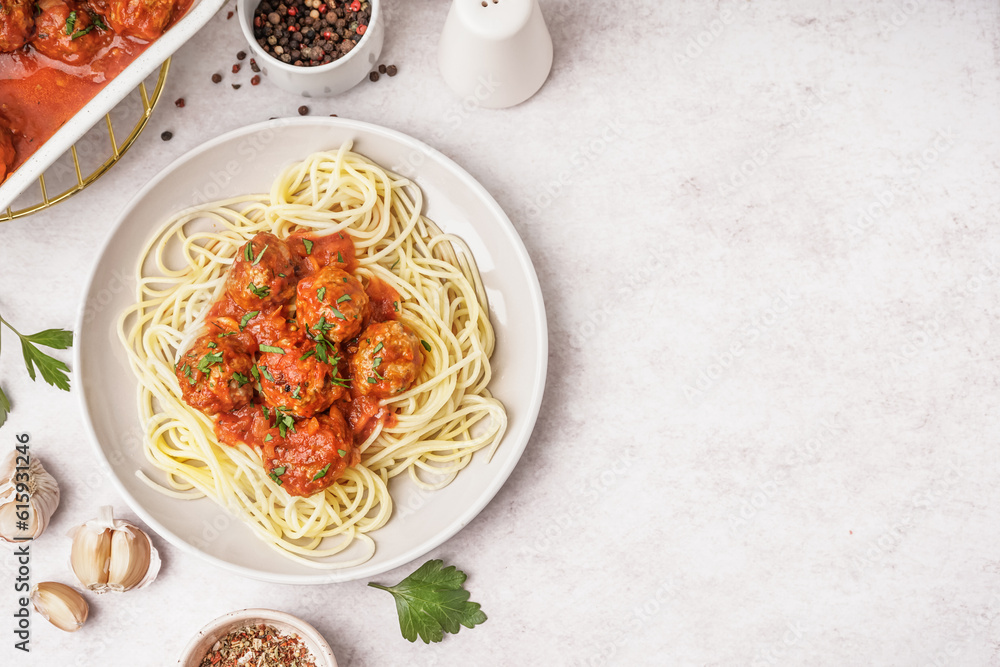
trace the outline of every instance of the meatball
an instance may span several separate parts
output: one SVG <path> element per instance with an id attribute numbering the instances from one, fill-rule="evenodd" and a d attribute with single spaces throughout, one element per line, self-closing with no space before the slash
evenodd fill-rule
<path id="1" fill-rule="evenodd" d="M 270 477 L 292 495 L 306 497 L 321 491 L 334 483 L 346 468 L 357 464 L 360 456 L 354 444 L 352 434 L 342 414 L 334 407 L 329 412 L 295 423 L 294 430 L 288 429 L 283 437 L 274 438 L 264 445 L 263 458 L 264 467 Z"/>
<path id="2" fill-rule="evenodd" d="M 154 40 L 164 32 L 176 13 L 178 4 L 178 0 L 106 0 L 107 12 L 106 17 L 108 23 L 116 33 L 145 40 Z"/>
<path id="3" fill-rule="evenodd" d="M 33 0 L 0 0 L 0 52 L 10 52 L 22 48 L 31 38 L 35 26 L 34 5 Z"/>
<path id="4" fill-rule="evenodd" d="M 184 400 L 190 405 L 208 415 L 231 411 L 245 405 L 252 400 L 254 394 L 251 369 L 254 365 L 251 353 L 244 339 L 238 336 L 221 336 L 209 333 L 199 337 L 175 366 L 175 372 L 179 382 Z"/>
<path id="5" fill-rule="evenodd" d="M 350 370 L 352 378 L 352 386 L 358 394 L 382 398 L 390 398 L 403 392 L 413 384 L 421 371 L 424 359 L 419 339 L 404 325 L 394 320 L 370 325 L 365 329 L 359 340 L 357 352 L 350 358 Z"/>
<path id="6" fill-rule="evenodd" d="M 333 342 L 343 342 L 357 336 L 367 315 L 369 300 L 360 281 L 354 276 L 335 266 L 327 266 L 316 273 L 301 280 L 297 286 L 296 319 L 300 328 L 308 331 L 310 336 L 322 335 Z"/>
<path id="7" fill-rule="evenodd" d="M 32 46 L 41 53 L 51 58 L 73 65 L 89 62 L 103 49 L 109 44 L 113 36 L 99 16 L 72 0 L 42 0 L 39 4 L 42 13 L 36 19 L 37 33 L 31 42 Z"/>
<path id="8" fill-rule="evenodd" d="M 9 173 L 13 170 L 16 158 L 16 152 L 13 143 L 13 135 L 10 129 L 0 121 L 0 184 L 4 181 Z"/>
<path id="9" fill-rule="evenodd" d="M 229 271 L 227 278 L 227 292 L 236 304 L 247 311 L 261 310 L 274 306 L 279 306 L 289 301 L 295 292 L 296 277 L 291 253 L 286 243 L 270 233 L 258 233 L 252 240 L 243 245 Z"/>
<path id="10" fill-rule="evenodd" d="M 308 418 L 330 407 L 335 400 L 345 395 L 345 388 L 333 380 L 337 374 L 335 357 L 327 356 L 326 347 L 317 354 L 316 344 L 305 341 L 290 347 L 278 348 L 264 347 L 258 363 L 262 391 L 268 405 L 282 408 L 293 417 Z"/>

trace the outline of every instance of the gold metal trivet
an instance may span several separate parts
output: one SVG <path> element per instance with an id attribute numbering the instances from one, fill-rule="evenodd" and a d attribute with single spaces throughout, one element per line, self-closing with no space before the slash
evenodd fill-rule
<path id="1" fill-rule="evenodd" d="M 70 148 L 76 183 L 58 195 L 50 196 L 47 191 L 44 172 L 38 179 L 41 197 L 40 202 L 15 210 L 10 205 L 0 216 L 0 223 L 27 216 L 39 211 L 47 209 L 65 200 L 89 186 L 104 174 L 123 157 L 145 127 L 161 94 L 168 74 L 170 58 L 162 64 L 154 89 L 151 94 L 147 90 L 145 82 L 141 82 L 137 89 L 141 97 L 142 111 L 138 120 L 127 137 L 120 144 L 115 134 L 111 112 L 105 116 L 107 130 L 110 141 L 111 156 L 90 173 L 84 177 L 76 144 Z"/>

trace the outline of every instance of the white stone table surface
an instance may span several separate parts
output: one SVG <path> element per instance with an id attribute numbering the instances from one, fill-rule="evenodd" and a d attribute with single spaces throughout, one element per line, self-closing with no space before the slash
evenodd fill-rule
<path id="1" fill-rule="evenodd" d="M 382 62 L 399 66 L 398 77 L 364 84 L 335 99 L 306 101 L 314 115 L 334 113 L 404 131 L 442 150 L 479 179 L 507 211 L 534 261 L 545 297 L 550 331 L 549 379 L 539 421 L 523 458 L 498 496 L 465 530 L 432 552 L 469 572 L 468 586 L 490 621 L 430 647 L 401 639 L 390 597 L 359 582 L 308 588 L 260 583 L 222 571 L 157 539 L 165 564 L 155 585 L 117 599 L 100 598 L 85 629 L 67 635 L 34 616 L 30 655 L 15 650 L 13 548 L 0 548 L 0 665 L 169 665 L 202 624 L 230 610 L 260 606 L 284 609 L 309 620 L 327 637 L 343 665 L 1000 665 L 1000 105 L 1000 9 L 995 1 L 896 0 L 860 3 L 541 0 L 556 48 L 554 68 L 543 89 L 525 104 L 501 112 L 464 107 L 440 79 L 434 57 L 449 2 L 388 0 L 390 20 Z M 0 314 L 25 329 L 73 326 L 90 267 L 119 211 L 140 186 L 178 156 L 221 133 L 275 116 L 292 116 L 303 101 L 228 71 L 244 43 L 230 4 L 175 55 L 163 102 L 133 150 L 95 186 L 56 208 L 0 227 Z M 48 532 L 32 546 L 32 578 L 70 581 L 66 531 L 109 502 L 134 517 L 98 467 L 74 396 L 27 379 L 13 335 L 4 331 L 0 381 L 16 405 L 0 436 L 1 449 L 23 431 L 62 483 L 63 502 Z M 378 578 L 394 583 L 420 561 Z"/>

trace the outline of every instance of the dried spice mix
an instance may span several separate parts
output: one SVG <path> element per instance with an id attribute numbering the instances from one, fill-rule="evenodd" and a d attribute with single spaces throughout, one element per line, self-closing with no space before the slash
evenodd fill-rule
<path id="1" fill-rule="evenodd" d="M 263 665 L 270 667 L 317 667 L 308 648 L 304 645 L 299 637 L 283 634 L 273 626 L 259 624 L 241 627 L 231 632 L 216 642 L 200 663 L 200 667 L 255 667 Z"/>
<path id="2" fill-rule="evenodd" d="M 371 6 L 369 0 L 262 0 L 254 12 L 253 25 L 254 37 L 265 51 L 283 62 L 297 66 L 318 66 L 332 62 L 348 54 L 356 45 L 366 32 L 371 15 Z"/>

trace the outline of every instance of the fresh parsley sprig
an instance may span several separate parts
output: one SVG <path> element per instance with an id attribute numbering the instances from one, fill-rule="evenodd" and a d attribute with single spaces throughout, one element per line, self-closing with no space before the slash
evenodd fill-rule
<path id="1" fill-rule="evenodd" d="M 402 636 L 412 643 L 419 637 L 425 643 L 442 641 L 445 633 L 456 633 L 464 626 L 470 629 L 486 621 L 487 617 L 478 603 L 468 601 L 471 594 L 462 587 L 468 576 L 453 566 L 445 567 L 440 559 L 427 562 L 397 585 L 388 587 L 372 582 L 369 586 L 390 592 L 395 599 Z"/>
<path id="2" fill-rule="evenodd" d="M 62 329 L 48 329 L 29 335 L 23 335 L 0 315 L 0 329 L 4 324 L 19 337 L 25 363 L 29 376 L 32 380 L 36 380 L 36 368 L 45 382 L 65 391 L 69 391 L 70 381 L 68 376 L 69 368 L 66 364 L 42 352 L 37 346 L 49 347 L 55 349 L 66 349 L 72 346 L 73 333 Z M 9 399 L 0 387 L 0 427 L 4 424 L 12 408 Z"/>

